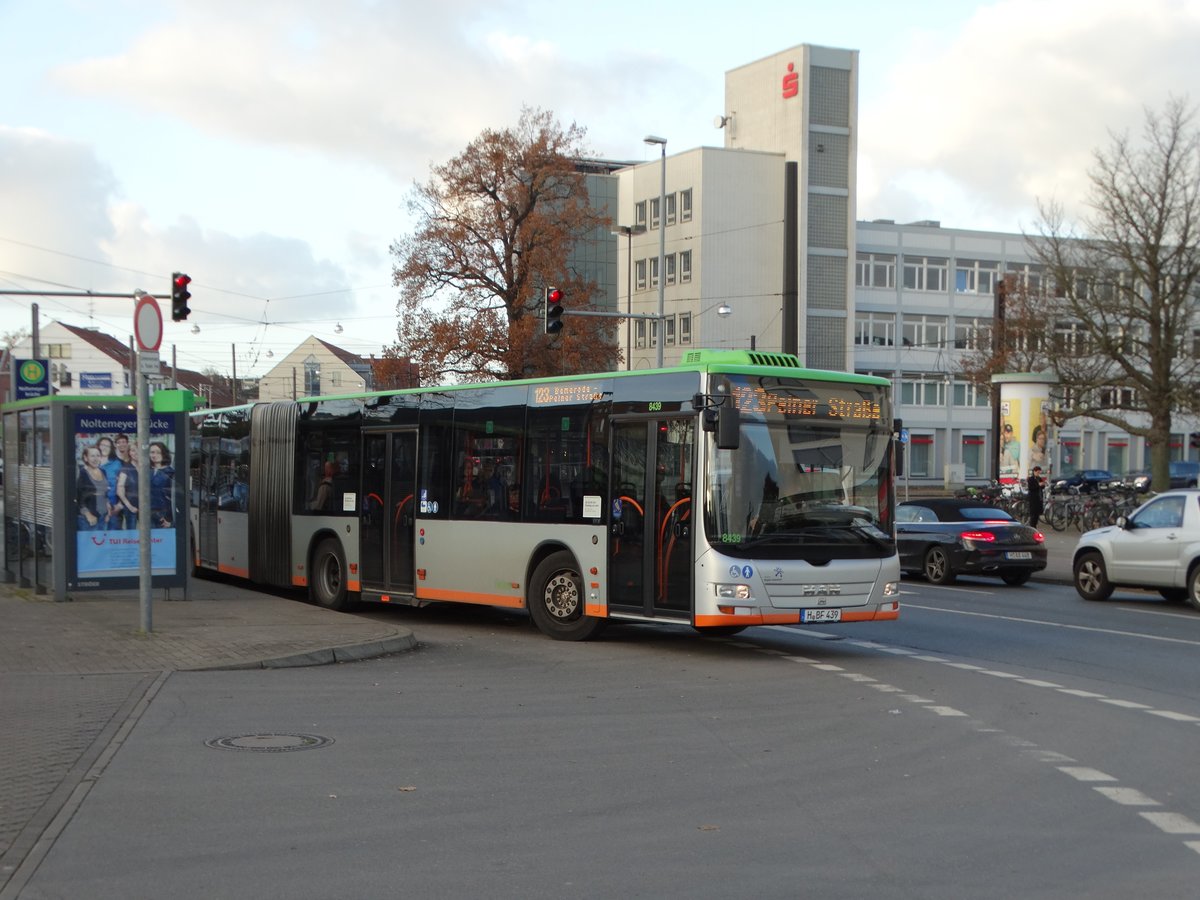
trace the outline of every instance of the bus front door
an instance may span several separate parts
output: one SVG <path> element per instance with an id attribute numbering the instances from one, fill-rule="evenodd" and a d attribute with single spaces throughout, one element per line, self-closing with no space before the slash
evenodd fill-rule
<path id="1" fill-rule="evenodd" d="M 692 538 L 693 528 L 692 489 L 694 465 L 695 420 L 691 417 L 614 421 L 612 443 L 609 552 L 609 603 L 614 612 L 626 612 L 661 618 L 689 619 L 693 608 L 692 589 L 694 564 Z"/>
<path id="2" fill-rule="evenodd" d="M 415 512 L 413 499 L 416 475 L 416 429 L 364 433 L 360 525 L 360 555 L 362 587 L 369 592 L 412 594 L 414 587 L 414 534 Z"/>

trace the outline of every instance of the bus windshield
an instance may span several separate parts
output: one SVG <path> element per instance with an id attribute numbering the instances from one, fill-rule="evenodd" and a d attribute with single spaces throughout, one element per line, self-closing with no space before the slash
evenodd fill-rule
<path id="1" fill-rule="evenodd" d="M 828 381 L 742 375 L 716 375 L 713 395 L 738 409 L 741 422 L 739 448 L 719 451 L 712 442 L 706 479 L 705 520 L 708 542 L 725 553 L 748 558 L 798 558 L 818 563 L 837 558 L 880 558 L 894 555 L 890 409 L 885 386 Z"/>

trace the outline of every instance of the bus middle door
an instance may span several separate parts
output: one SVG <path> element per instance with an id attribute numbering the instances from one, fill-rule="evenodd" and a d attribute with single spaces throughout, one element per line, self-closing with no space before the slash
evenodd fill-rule
<path id="1" fill-rule="evenodd" d="M 694 562 L 692 537 L 695 513 L 691 507 L 695 451 L 695 417 L 614 420 L 612 431 L 612 461 L 610 469 L 609 604 L 617 612 L 625 611 L 652 617 L 690 620 L 693 604 L 692 590 Z"/>
<path id="2" fill-rule="evenodd" d="M 415 490 L 417 433 L 415 429 L 392 431 L 366 432 L 363 437 L 362 498 L 360 517 L 362 584 L 365 591 L 411 594 L 414 589 Z"/>

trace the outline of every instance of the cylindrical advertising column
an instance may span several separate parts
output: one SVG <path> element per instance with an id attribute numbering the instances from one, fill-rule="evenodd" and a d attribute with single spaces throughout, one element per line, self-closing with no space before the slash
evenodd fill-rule
<path id="1" fill-rule="evenodd" d="M 995 438 L 999 457 L 998 478 L 1003 484 L 1023 481 L 1034 466 L 1040 466 L 1044 477 L 1049 477 L 1051 468 L 1051 388 L 1058 383 L 1057 377 L 1050 373 L 995 374 L 991 380 L 1000 386 L 1000 433 Z"/>

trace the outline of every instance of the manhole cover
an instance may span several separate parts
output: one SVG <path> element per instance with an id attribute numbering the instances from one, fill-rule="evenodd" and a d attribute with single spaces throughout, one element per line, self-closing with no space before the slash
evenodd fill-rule
<path id="1" fill-rule="evenodd" d="M 312 734 L 292 733 L 268 733 L 230 736 L 206 740 L 206 746 L 216 749 L 237 750 L 257 752 L 284 752 L 319 748 L 335 743 L 332 738 Z"/>

